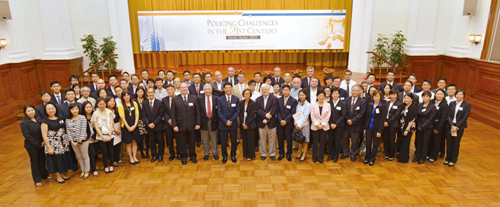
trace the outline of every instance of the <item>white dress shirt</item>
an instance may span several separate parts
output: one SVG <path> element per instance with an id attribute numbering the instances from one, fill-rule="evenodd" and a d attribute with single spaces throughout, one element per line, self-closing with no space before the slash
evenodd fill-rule
<path id="1" fill-rule="evenodd" d="M 317 87 L 314 91 L 311 87 L 310 90 L 310 100 L 311 102 L 309 103 L 316 103 L 317 99 L 317 89 L 318 89 Z"/>
<path id="2" fill-rule="evenodd" d="M 347 84 L 346 80 L 342 80 L 341 83 L 340 88 L 345 89 L 343 90 L 349 91 L 349 92 L 348 96 L 352 96 L 352 87 L 357 84 L 356 83 L 356 82 L 352 80 L 349 81 L 349 90 L 347 90 Z"/>
<path id="3" fill-rule="evenodd" d="M 446 96 L 448 97 L 445 97 L 448 105 L 453 101 L 456 101 L 457 100 L 456 97 L 450 98 L 450 96 Z"/>
<path id="4" fill-rule="evenodd" d="M 422 94 L 424 91 L 422 91 L 417 93 L 416 93 L 419 98 L 419 103 L 423 103 Z M 434 99 L 434 93 L 430 91 L 428 92 L 431 92 L 431 99 L 430 100 Z"/>
<path id="5" fill-rule="evenodd" d="M 456 105 L 455 110 L 454 114 L 455 113 L 454 115 L 453 122 L 454 123 L 456 124 L 457 122 L 456 118 L 457 116 L 457 112 L 458 112 L 460 107 L 463 102 L 463 99 L 461 102 L 457 102 Z"/>

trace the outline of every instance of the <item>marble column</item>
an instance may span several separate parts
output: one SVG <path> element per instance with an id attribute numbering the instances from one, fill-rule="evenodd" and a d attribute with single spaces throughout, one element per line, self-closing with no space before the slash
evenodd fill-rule
<path id="1" fill-rule="evenodd" d="M 408 30 L 408 39 L 407 43 L 405 47 L 405 52 L 409 55 L 435 55 L 438 53 L 434 47 L 434 34 L 437 14 L 438 6 L 439 1 L 435 0 L 411 0 Z"/>
<path id="2" fill-rule="evenodd" d="M 356 73 L 366 73 L 368 70 L 368 54 L 366 53 L 369 49 L 370 35 L 372 19 L 373 1 L 371 0 L 357 0 L 353 2 L 350 41 L 349 56 L 348 69 Z"/>
<path id="3" fill-rule="evenodd" d="M 135 67 L 132 43 L 130 23 L 128 5 L 127 0 L 108 0 L 108 5 L 110 24 L 111 35 L 113 36 L 113 40 L 117 42 L 117 49 L 114 53 L 118 54 L 117 64 L 117 68 L 130 73 L 130 74 L 135 73 Z"/>
<path id="4" fill-rule="evenodd" d="M 7 62 L 11 62 L 13 63 L 18 62 L 22 62 L 27 61 L 32 59 L 32 56 L 25 50 L 26 46 L 24 43 L 26 36 L 26 32 L 28 32 L 23 25 L 23 16 L 21 15 L 22 9 L 22 2 L 18 1 L 10 1 L 9 3 L 12 19 L 10 20 L 6 20 L 7 31 L 9 39 L 7 39 Z"/>

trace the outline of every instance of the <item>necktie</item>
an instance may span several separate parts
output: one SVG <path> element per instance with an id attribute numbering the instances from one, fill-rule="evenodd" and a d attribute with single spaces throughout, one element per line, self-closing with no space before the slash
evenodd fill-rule
<path id="1" fill-rule="evenodd" d="M 199 96 L 199 85 L 200 84 L 196 85 L 197 96 Z"/>
<path id="2" fill-rule="evenodd" d="M 207 114 L 209 120 L 212 116 L 211 105 L 210 97 L 207 97 L 207 109 L 208 111 Z"/>
<path id="3" fill-rule="evenodd" d="M 98 89 L 97 85 L 93 85 L 95 86 L 95 90 L 97 93 Z"/>
<path id="4" fill-rule="evenodd" d="M 259 85 L 261 84 L 257 83 L 256 87 L 256 91 L 259 91 Z"/>
<path id="5" fill-rule="evenodd" d="M 287 99 L 288 98 L 284 98 L 284 105 L 286 108 Z"/>
<path id="6" fill-rule="evenodd" d="M 347 93 L 349 97 L 350 95 L 350 91 L 349 82 L 346 82 L 347 86 Z"/>
<path id="7" fill-rule="evenodd" d="M 150 107 L 152 111 L 153 108 L 153 101 L 150 101 Z"/>
<path id="8" fill-rule="evenodd" d="M 182 96 L 184 97 L 184 103 L 187 107 L 187 101 L 186 96 Z"/>
<path id="9" fill-rule="evenodd" d="M 230 96 L 227 96 L 227 100 L 228 106 L 229 108 L 231 104 Z"/>
<path id="10" fill-rule="evenodd" d="M 57 95 L 56 98 L 59 105 L 61 104 L 61 100 L 59 95 Z"/>
<path id="11" fill-rule="evenodd" d="M 353 110 L 353 108 L 355 104 L 355 99 L 352 99 L 351 108 L 351 113 Z"/>

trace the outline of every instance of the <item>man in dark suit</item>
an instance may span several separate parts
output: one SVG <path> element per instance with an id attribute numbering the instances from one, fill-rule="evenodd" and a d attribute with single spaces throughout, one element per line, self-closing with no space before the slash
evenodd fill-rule
<path id="1" fill-rule="evenodd" d="M 333 89 L 338 89 L 339 93 L 339 98 L 341 101 L 345 101 L 346 98 L 347 100 L 348 95 L 347 91 L 341 88 L 340 87 L 342 79 L 338 76 L 334 76 L 336 77 L 333 77 L 332 88 L 331 88 L 333 93 Z"/>
<path id="2" fill-rule="evenodd" d="M 109 85 L 106 90 L 109 92 L 107 93 L 111 95 L 115 98 L 117 98 L 118 97 L 116 93 L 114 88 L 118 85 L 118 81 L 116 76 L 115 75 L 111 75 L 107 77 L 109 78 L 108 79 Z"/>
<path id="3" fill-rule="evenodd" d="M 314 103 L 317 101 L 316 97 L 318 92 L 319 92 L 323 89 L 317 85 L 319 85 L 319 79 L 315 77 L 312 77 L 310 81 L 310 86 L 306 88 L 305 89 L 306 94 L 307 96 L 306 98 L 309 103 Z"/>
<path id="4" fill-rule="evenodd" d="M 140 81 L 140 79 L 138 75 L 137 74 L 133 74 L 131 77 L 131 81 L 128 87 L 128 90 L 132 92 L 131 93 L 135 94 L 139 83 Z"/>
<path id="5" fill-rule="evenodd" d="M 63 95 L 60 91 L 61 89 L 61 85 L 59 81 L 52 81 L 50 84 L 51 89 L 52 91 L 51 102 L 52 102 L 59 105 L 63 103 L 65 101 L 65 97 Z"/>
<path id="6" fill-rule="evenodd" d="M 278 98 L 277 121 L 280 123 L 277 127 L 279 154 L 280 154 L 278 160 L 282 160 L 285 156 L 284 145 L 284 141 L 286 138 L 287 144 L 286 158 L 289 162 L 291 161 L 292 149 L 292 140 L 291 138 L 294 127 L 294 121 L 292 115 L 296 113 L 297 100 L 296 100 L 290 96 L 290 86 L 286 85 L 282 89 L 282 97 Z"/>
<path id="7" fill-rule="evenodd" d="M 263 83 L 262 82 L 262 74 L 259 72 L 255 72 L 254 75 L 255 86 L 255 90 L 253 91 L 261 93 L 261 88 Z"/>
<path id="8" fill-rule="evenodd" d="M 225 82 L 228 82 L 232 84 L 233 86 L 238 83 L 237 77 L 233 76 L 235 75 L 235 71 L 233 67 L 229 67 L 228 70 L 228 77 L 222 80 Z"/>
<path id="9" fill-rule="evenodd" d="M 392 85 L 393 89 L 400 90 L 400 86 L 399 84 L 394 82 L 395 72 L 391 70 L 392 71 L 388 71 L 386 75 L 386 81 L 380 84 L 380 86 L 379 90 L 383 92 L 384 91 L 384 87 L 388 84 Z"/>
<path id="10" fill-rule="evenodd" d="M 98 89 L 97 82 L 99 80 L 99 76 L 97 72 L 90 72 L 91 78 L 91 79 L 93 83 L 89 84 L 88 87 L 90 88 L 91 92 L 90 92 L 91 94 L 95 92 L 97 92 Z"/>
<path id="11" fill-rule="evenodd" d="M 180 86 L 180 94 L 173 98 L 173 101 L 171 111 L 171 116 L 172 124 L 173 128 L 176 133 L 177 143 L 179 146 L 178 151 L 181 155 L 181 161 L 183 165 L 187 164 L 188 153 L 190 158 L 193 163 L 197 163 L 197 156 L 195 150 L 195 130 L 199 130 L 201 123 L 200 110 L 199 103 L 196 96 L 188 93 L 188 84 L 184 82 Z M 187 148 L 189 144 L 189 153 Z"/>
<path id="12" fill-rule="evenodd" d="M 307 77 L 303 78 L 302 79 L 302 83 L 301 88 L 308 88 L 310 86 L 310 82 L 314 75 L 314 70 L 315 70 L 313 66 L 308 66 L 306 72 L 307 70 Z M 321 85 L 318 81 L 318 87 L 322 86 Z"/>
<path id="13" fill-rule="evenodd" d="M 193 82 L 189 87 L 188 85 L 189 93 L 190 94 L 192 94 L 196 96 L 197 97 L 202 96 L 204 95 L 204 91 L 203 88 L 205 84 L 201 83 L 201 75 L 198 73 L 194 73 L 192 76 Z M 201 134 L 199 130 L 196 130 L 196 146 L 199 147 L 200 147 L 201 141 Z"/>
<path id="14" fill-rule="evenodd" d="M 210 152 L 210 146 L 211 144 L 212 154 L 215 160 L 218 160 L 217 136 L 219 120 L 218 116 L 217 107 L 217 102 L 218 96 L 212 95 L 212 87 L 210 84 L 206 84 L 203 89 L 205 93 L 197 98 L 200 106 L 201 126 L 201 133 L 203 141 L 204 155 L 205 153 L 204 160 L 208 160 Z M 225 147 L 220 150 L 226 149 Z"/>
<path id="15" fill-rule="evenodd" d="M 340 159 L 344 159 L 350 156 L 352 162 L 355 162 L 356 160 L 355 156 L 358 149 L 358 143 L 359 139 L 363 132 L 363 121 L 367 105 L 366 100 L 358 96 L 361 92 L 361 87 L 357 85 L 352 87 L 352 97 L 347 98 L 345 102 L 347 107 L 346 114 L 346 119 L 347 124 L 344 129 L 342 141 L 343 154 Z M 349 144 L 351 141 L 350 150 L 349 149 Z"/>
<path id="16" fill-rule="evenodd" d="M 257 125 L 259 129 L 260 144 L 261 160 L 265 160 L 268 154 L 266 149 L 267 141 L 269 141 L 269 155 L 272 160 L 276 160 L 275 156 L 276 152 L 276 137 L 277 117 L 276 118 L 277 110 L 277 106 L 278 102 L 276 97 L 270 94 L 270 86 L 266 84 L 262 84 L 262 95 L 256 99 L 257 109 Z"/>
<path id="17" fill-rule="evenodd" d="M 165 133 L 170 156 L 169 157 L 169 161 L 171 161 L 175 158 L 176 152 L 174 148 L 174 142 L 173 142 L 175 135 L 174 131 L 173 131 L 171 114 L 171 107 L 173 100 L 175 96 L 175 88 L 172 84 L 168 84 L 166 90 L 169 96 L 163 97 L 162 102 L 164 110 L 163 122 L 163 126 L 165 130 Z M 177 143 L 177 152 L 179 151 L 178 149 L 179 145 Z M 177 139 L 176 142 L 178 143 Z"/>
<path id="18" fill-rule="evenodd" d="M 209 84 L 212 86 L 213 95 L 218 96 L 220 96 L 219 97 L 224 95 L 224 91 L 223 90 L 225 81 L 222 80 L 222 75 L 220 71 L 215 71 L 214 73 L 215 81 Z"/>
<path id="19" fill-rule="evenodd" d="M 173 71 L 169 70 L 166 73 L 166 80 L 164 81 L 163 88 L 167 88 L 168 85 L 171 84 L 169 85 L 174 85 L 174 76 L 175 78 Z"/>
<path id="20" fill-rule="evenodd" d="M 413 86 L 413 82 L 412 82 L 408 80 L 404 83 L 403 87 L 403 91 L 401 92 L 399 92 L 397 99 L 399 102 L 404 103 L 404 96 L 409 93 L 410 93 Z M 413 104 L 418 105 L 419 103 L 419 96 L 415 93 L 413 93 Z"/>
<path id="21" fill-rule="evenodd" d="M 51 101 L 51 95 L 49 91 L 42 91 L 41 93 L 41 97 L 42 103 L 40 105 L 36 106 L 35 111 L 36 109 L 36 114 L 37 118 L 43 119 L 45 116 L 45 105 L 49 102 Z"/>
<path id="22" fill-rule="evenodd" d="M 279 67 L 275 67 L 274 70 L 274 77 L 272 79 L 272 85 L 273 85 L 277 82 L 281 83 L 280 84 L 280 86 L 284 83 L 284 79 L 281 77 L 280 76 L 281 72 L 281 68 Z"/>
<path id="23" fill-rule="evenodd" d="M 132 91 L 129 86 L 130 86 L 128 82 L 124 79 L 121 79 L 119 83 L 121 88 L 122 88 L 123 91 L 125 91 L 125 90 L 129 92 L 131 96 L 131 99 L 133 99 L 135 94 L 132 88 Z"/>
<path id="24" fill-rule="evenodd" d="M 239 100 L 237 96 L 232 95 L 233 88 L 231 83 L 227 82 L 224 86 L 225 95 L 218 98 L 217 103 L 217 110 L 219 118 L 219 129 L 221 132 L 221 148 L 223 159 L 223 163 L 227 162 L 227 149 L 228 133 L 231 140 L 231 152 L 230 156 L 233 163 L 237 163 L 236 156 L 237 144 L 238 116 L 240 112 Z"/>
<path id="25" fill-rule="evenodd" d="M 163 131 L 162 133 L 163 125 L 162 120 L 164 113 L 164 107 L 161 100 L 155 99 L 155 91 L 153 87 L 147 88 L 147 99 L 144 99 L 142 104 L 143 106 L 144 119 L 144 123 L 148 131 L 148 135 L 150 140 L 151 151 L 152 157 L 151 162 L 155 162 L 157 160 L 162 163 L 163 159 L 164 153 L 164 148 Z"/>
<path id="26" fill-rule="evenodd" d="M 105 89 L 107 92 L 108 96 L 112 96 L 111 95 L 106 89 L 106 85 L 104 80 L 103 79 L 99 79 L 97 82 L 98 91 L 95 92 L 90 94 L 90 97 L 94 98 L 96 101 L 99 97 L 98 95 L 99 89 Z"/>
<path id="27" fill-rule="evenodd" d="M 329 122 L 330 126 L 330 129 L 328 133 L 328 138 L 329 152 L 327 161 L 333 160 L 336 163 L 339 157 L 341 147 L 340 145 L 343 131 L 345 123 L 346 112 L 347 110 L 346 105 L 344 101 L 340 100 L 340 96 L 339 89 L 341 88 L 333 88 L 331 93 L 332 97 L 330 104 L 331 104 L 331 114 Z"/>
<path id="28" fill-rule="evenodd" d="M 76 103 L 81 111 L 82 107 L 82 104 L 75 101 L 75 91 L 72 89 L 70 88 L 66 90 L 65 97 L 66 100 L 61 104 L 59 106 L 60 110 L 62 113 L 63 118 L 65 118 L 66 119 L 71 112 L 70 113 L 69 106 L 70 104 L 75 103 Z"/>
<path id="29" fill-rule="evenodd" d="M 413 84 L 412 89 L 411 87 L 411 92 L 415 94 L 416 93 L 421 92 L 422 90 L 421 88 L 415 85 L 417 82 L 417 75 L 413 73 L 409 75 L 408 80 L 412 82 Z M 401 92 L 405 89 L 401 88 L 400 91 Z"/>

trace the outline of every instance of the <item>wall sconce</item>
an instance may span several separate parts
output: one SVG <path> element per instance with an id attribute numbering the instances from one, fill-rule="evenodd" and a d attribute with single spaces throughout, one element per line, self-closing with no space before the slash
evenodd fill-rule
<path id="1" fill-rule="evenodd" d="M 0 50 L 5 47 L 7 46 L 7 42 L 6 39 L 0 39 Z"/>
<path id="2" fill-rule="evenodd" d="M 469 39 L 469 40 L 471 43 L 475 43 L 476 45 L 481 42 L 482 38 L 483 37 L 479 34 L 470 34 Z"/>

